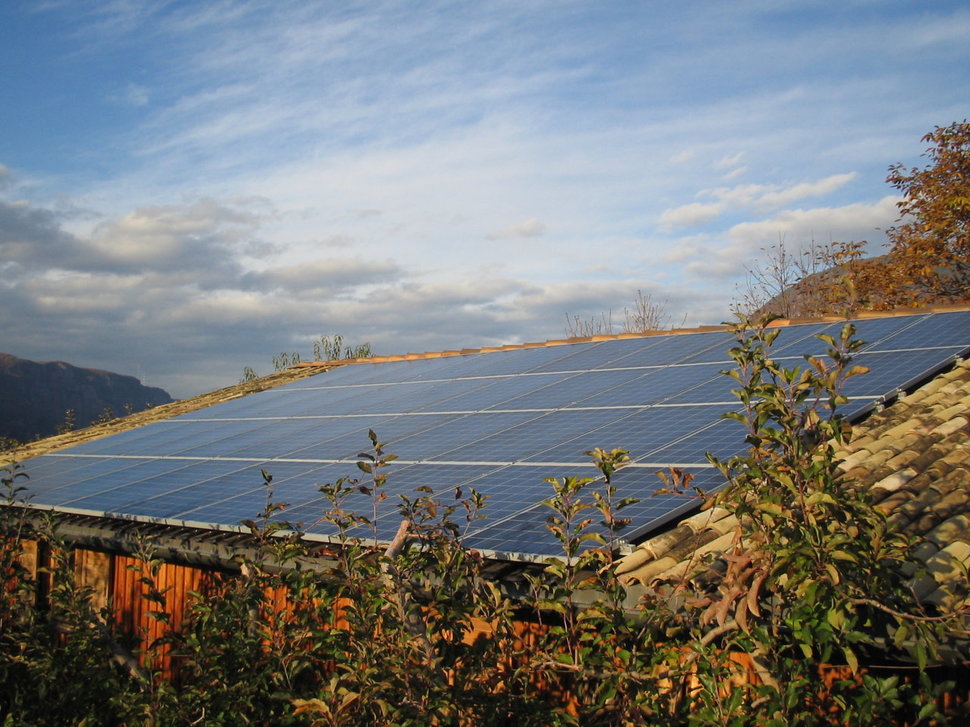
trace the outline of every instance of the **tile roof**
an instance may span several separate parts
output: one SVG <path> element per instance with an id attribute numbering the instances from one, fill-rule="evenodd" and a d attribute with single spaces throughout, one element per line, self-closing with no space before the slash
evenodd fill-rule
<path id="1" fill-rule="evenodd" d="M 917 595 L 925 602 L 937 602 L 943 595 L 940 585 L 952 579 L 966 579 L 970 561 L 970 361 L 963 361 L 854 427 L 852 437 L 839 453 L 841 470 L 861 487 L 869 489 L 873 504 L 888 516 L 889 521 L 921 541 L 915 553 L 930 573 L 913 583 Z M 702 555 L 723 553 L 734 542 L 739 521 L 725 509 L 716 507 L 688 517 L 669 530 L 646 540 L 619 562 L 617 571 L 623 583 L 649 585 L 678 579 L 701 567 Z"/>

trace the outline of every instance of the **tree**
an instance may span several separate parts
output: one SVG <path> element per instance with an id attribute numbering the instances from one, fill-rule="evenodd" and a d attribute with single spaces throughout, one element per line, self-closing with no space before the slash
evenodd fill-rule
<path id="1" fill-rule="evenodd" d="M 894 262 L 890 256 L 864 258 L 867 241 L 834 241 L 824 244 L 812 240 L 808 245 L 793 247 L 781 239 L 777 244 L 762 248 L 763 258 L 747 267 L 746 281 L 737 287 L 741 296 L 732 306 L 733 312 L 752 317 L 772 315 L 788 319 L 816 317 L 827 315 L 849 315 L 860 310 L 886 310 L 904 302 L 904 293 L 895 287 Z"/>
<path id="2" fill-rule="evenodd" d="M 890 254 L 864 258 L 866 243 L 833 241 L 826 245 L 814 242 L 793 248 L 784 241 L 761 249 L 765 257 L 747 268 L 747 279 L 740 287 L 740 299 L 732 307 L 736 312 L 751 316 L 770 314 L 791 318 L 838 314 L 847 315 L 860 310 L 887 310 L 897 306 L 970 301 L 970 123 L 965 121 L 936 129 L 922 138 L 931 144 L 924 154 L 931 162 L 924 168 L 905 169 L 902 164 L 891 165 L 887 181 L 904 195 L 898 203 L 900 218 L 888 231 Z"/>
<path id="3" fill-rule="evenodd" d="M 923 156 L 929 159 L 927 167 L 906 169 L 900 162 L 891 166 L 887 182 L 904 194 L 903 199 L 897 205 L 901 214 L 897 225 L 887 230 L 893 255 L 897 257 L 904 284 L 933 294 L 956 297 L 965 297 L 970 287 L 970 124 L 965 120 L 945 127 L 937 127 L 921 139 L 930 144 Z"/>
<path id="4" fill-rule="evenodd" d="M 729 482 L 728 487 L 708 502 L 728 509 L 738 520 L 735 543 L 722 557 L 722 568 L 712 569 L 706 583 L 683 584 L 696 640 L 691 649 L 700 655 L 698 670 L 720 677 L 738 667 L 720 659 L 720 653 L 747 653 L 760 684 L 748 684 L 725 697 L 714 680 L 696 695 L 700 714 L 707 710 L 710 723 L 725 710 L 753 717 L 751 724 L 896 724 L 896 710 L 905 705 L 919 721 L 934 714 L 933 695 L 923 669 L 961 628 L 966 606 L 929 613 L 910 587 L 907 576 L 918 541 L 899 531 L 841 469 L 836 449 L 851 436 L 851 427 L 837 410 L 848 401 L 843 391 L 845 381 L 869 370 L 852 362 L 853 355 L 864 343 L 854 338 L 855 328 L 847 323 L 838 337 L 817 335 L 828 347 L 826 357 L 806 356 L 806 365 L 786 368 L 771 358 L 771 347 L 780 331 L 765 327 L 769 318 L 753 326 L 744 320 L 733 327 L 739 344 L 729 352 L 737 367 L 728 373 L 740 386 L 735 392 L 744 411 L 724 415 L 746 425 L 749 451 L 724 462 L 708 456 Z M 860 661 L 908 657 L 918 666 L 919 684 L 901 688 L 894 678 L 860 671 Z M 841 664 L 847 668 L 822 690 L 818 664 Z M 701 649 L 710 633 L 720 636 L 709 644 L 722 652 Z M 967 596 L 959 588 L 955 604 Z"/>

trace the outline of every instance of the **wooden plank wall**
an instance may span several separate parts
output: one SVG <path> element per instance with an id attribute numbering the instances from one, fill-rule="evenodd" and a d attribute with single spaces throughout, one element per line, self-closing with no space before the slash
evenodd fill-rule
<path id="1" fill-rule="evenodd" d="M 72 552 L 75 582 L 78 586 L 91 588 L 91 604 L 99 612 L 108 608 L 111 602 L 111 577 L 113 556 L 103 552 L 78 548 Z"/>
<path id="2" fill-rule="evenodd" d="M 112 555 L 110 596 L 116 624 L 126 633 L 140 637 L 146 646 L 163 637 L 168 630 L 177 630 L 181 627 L 192 592 L 206 593 L 212 586 L 216 577 L 212 571 L 198 567 L 164 562 L 155 577 L 155 589 L 164 597 L 164 605 L 156 604 L 145 598 L 150 592 L 150 587 L 141 580 L 149 574 L 138 571 L 146 566 L 139 559 L 125 555 Z M 163 647 L 160 651 L 160 662 L 152 665 L 168 675 L 172 674 L 172 659 L 168 649 Z M 164 611 L 170 615 L 170 620 L 166 623 L 151 615 Z"/>

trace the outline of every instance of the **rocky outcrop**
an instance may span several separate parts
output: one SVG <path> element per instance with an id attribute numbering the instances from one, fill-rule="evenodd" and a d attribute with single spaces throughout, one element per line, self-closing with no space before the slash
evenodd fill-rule
<path id="1" fill-rule="evenodd" d="M 54 434 L 65 424 L 66 411 L 71 410 L 74 414 L 73 426 L 80 428 L 108 415 L 118 416 L 171 402 L 172 398 L 167 392 L 159 388 L 143 386 L 135 377 L 100 370 L 80 368 L 60 361 L 41 363 L 23 359 L 0 352 L 0 435 L 24 442 Z"/>

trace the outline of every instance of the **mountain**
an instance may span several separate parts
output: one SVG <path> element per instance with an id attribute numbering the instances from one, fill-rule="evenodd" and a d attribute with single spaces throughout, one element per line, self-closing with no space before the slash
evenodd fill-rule
<path id="1" fill-rule="evenodd" d="M 62 362 L 35 362 L 0 352 L 0 437 L 8 437 L 24 442 L 56 433 L 59 427 L 65 424 L 66 412 L 71 409 L 74 413 L 74 427 L 81 428 L 104 416 L 108 409 L 113 416 L 122 416 L 128 413 L 171 402 L 171 396 L 163 389 L 143 386 L 135 377 L 94 369 L 81 368 Z"/>

